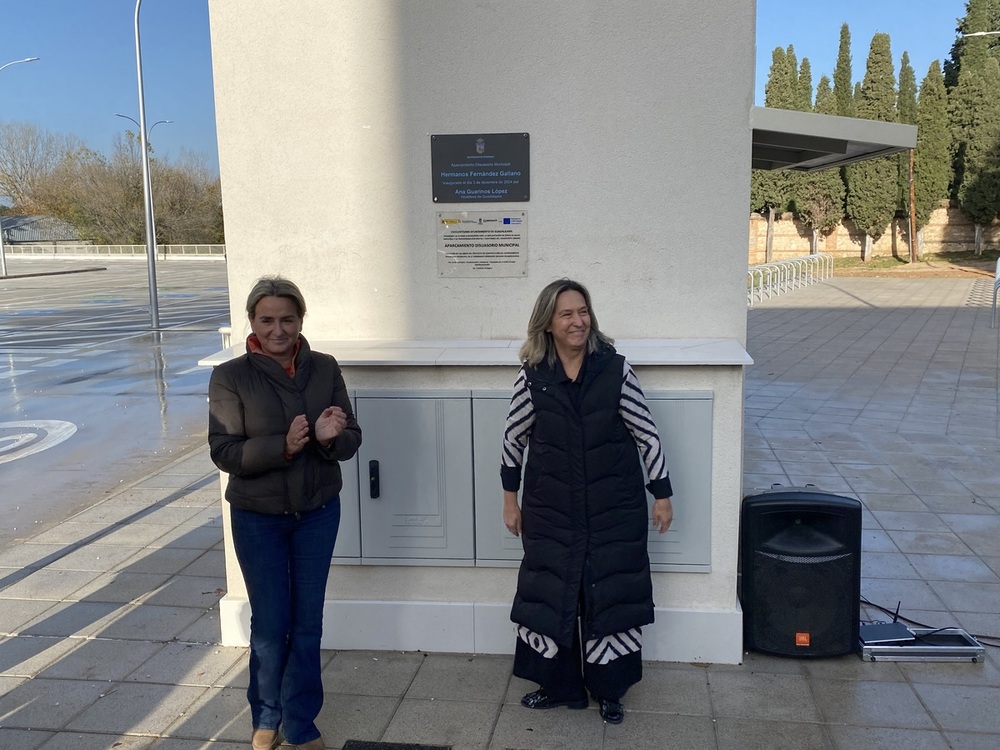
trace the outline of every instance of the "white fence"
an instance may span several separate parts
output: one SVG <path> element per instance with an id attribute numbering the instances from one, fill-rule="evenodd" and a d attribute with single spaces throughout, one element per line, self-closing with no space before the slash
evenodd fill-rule
<path id="1" fill-rule="evenodd" d="M 4 249 L 7 257 L 99 258 L 103 259 L 126 258 L 145 258 L 147 254 L 146 245 L 111 245 L 36 243 L 30 244 L 5 244 Z M 194 259 L 201 258 L 225 258 L 225 245 L 220 244 L 212 245 L 157 245 L 157 258 L 163 260 L 174 258 Z"/>
<path id="2" fill-rule="evenodd" d="M 749 267 L 747 274 L 747 297 L 748 305 L 752 306 L 755 301 L 761 301 L 791 290 L 800 288 L 833 277 L 834 257 L 826 252 L 797 258 L 782 260 Z"/>

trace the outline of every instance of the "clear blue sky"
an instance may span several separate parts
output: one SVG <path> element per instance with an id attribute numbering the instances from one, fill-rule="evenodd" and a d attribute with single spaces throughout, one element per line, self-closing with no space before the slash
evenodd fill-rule
<path id="1" fill-rule="evenodd" d="M 90 147 L 106 153 L 111 148 L 114 134 L 136 126 L 113 115 L 118 111 L 138 119 L 133 23 L 135 0 L 4 0 L 0 8 L 0 63 L 36 55 L 40 61 L 10 66 L 0 73 L 0 120 L 32 122 L 49 130 L 77 135 Z M 836 2 L 758 0 L 755 103 L 763 104 L 764 88 L 773 48 L 793 44 L 798 58 L 809 57 L 815 86 L 822 74 L 833 76 L 841 24 L 847 21 L 852 33 L 852 70 L 856 81 L 862 80 L 870 41 L 876 31 L 890 34 L 896 67 L 903 51 L 908 51 L 919 85 L 933 59 L 946 60 L 955 37 L 956 20 L 965 13 L 965 0 L 843 0 Z M 143 0 L 140 17 L 147 124 L 166 118 L 175 122 L 158 126 L 150 139 L 157 154 L 175 160 L 186 149 L 202 156 L 213 170 L 218 169 L 207 0 Z"/>
<path id="2" fill-rule="evenodd" d="M 40 57 L 36 62 L 13 65 L 0 72 L 0 120 L 32 123 L 54 132 L 77 135 L 88 147 L 104 153 L 110 152 L 115 134 L 137 126 L 114 115 L 117 111 L 139 120 L 134 31 L 135 0 L 3 0 L 0 6 L 0 65 L 27 57 Z M 157 126 L 149 138 L 156 154 L 175 161 L 186 150 L 200 155 L 214 172 L 218 167 L 207 0 L 141 0 L 140 27 L 147 127 L 164 118 L 174 122 Z"/>
<path id="3" fill-rule="evenodd" d="M 935 58 L 943 64 L 949 56 L 956 34 L 957 20 L 966 14 L 965 0 L 803 0 L 796 2 L 773 0 L 757 0 L 757 53 L 755 103 L 763 106 L 765 85 L 774 48 L 792 45 L 800 62 L 804 56 L 810 60 L 814 89 L 822 74 L 832 77 L 838 51 L 840 28 L 846 21 L 851 31 L 852 72 L 855 83 L 862 81 L 871 40 L 874 33 L 889 33 L 897 78 L 902 52 L 907 51 L 919 85 Z"/>

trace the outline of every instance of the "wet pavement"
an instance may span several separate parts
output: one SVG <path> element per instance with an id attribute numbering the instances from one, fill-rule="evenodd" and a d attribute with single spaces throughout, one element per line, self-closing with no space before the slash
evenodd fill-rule
<path id="1" fill-rule="evenodd" d="M 756 362 L 747 372 L 744 473 L 745 490 L 810 482 L 863 501 L 862 594 L 870 602 L 900 608 L 900 617 L 938 627 L 958 626 L 989 638 L 982 662 L 865 662 L 856 655 L 801 660 L 747 652 L 741 666 L 646 662 L 643 679 L 625 695 L 626 719 L 620 727 L 601 723 L 595 704 L 584 711 L 523 709 L 517 700 L 534 686 L 512 676 L 509 656 L 356 651 L 323 651 L 325 701 L 318 723 L 332 749 L 351 740 L 430 744 L 481 750 L 667 750 L 856 750 L 860 748 L 920 748 L 924 750 L 994 750 L 1000 746 L 1000 394 L 1000 329 L 990 329 L 989 283 L 956 279 L 835 279 L 755 305 L 749 316 L 748 347 Z M 191 448 L 184 453 L 181 438 L 163 439 L 158 450 L 176 450 L 171 459 L 121 440 L 119 463 L 97 456 L 109 476 L 93 484 L 101 498 L 80 513 L 0 548 L 0 749 L 5 750 L 217 750 L 248 748 L 247 649 L 220 646 L 218 601 L 226 590 L 219 480 L 203 441 L 203 402 L 189 409 Z M 184 346 L 163 356 L 168 435 L 175 436 L 185 404 L 204 396 L 188 392 Z M 94 400 L 106 406 L 144 396 L 147 421 L 158 419 L 158 381 L 146 344 L 137 339 L 135 393 L 124 396 L 97 388 Z M 14 494 L 25 498 L 46 471 L 62 472 L 58 451 L 72 446 L 77 432 L 53 448 L 0 465 L 5 503 L 9 468 L 51 454 Z M 83 389 L 62 407 L 101 414 Z M 189 333 L 204 337 L 210 352 L 220 347 L 216 332 Z M 88 504 L 64 481 L 67 503 Z M 862 617 L 888 619 L 885 613 L 866 603 Z M 52 377 L 53 390 L 71 389 Z"/>
<path id="2" fill-rule="evenodd" d="M 9 278 L 0 279 L 0 487 L 0 546 L 35 533 L 106 496 L 119 485 L 156 470 L 206 438 L 208 368 L 196 366 L 199 358 L 220 348 L 219 327 L 229 322 L 226 264 L 221 260 L 160 262 L 157 267 L 159 330 L 150 330 L 147 262 L 133 260 L 100 262 L 12 258 L 8 265 Z"/>

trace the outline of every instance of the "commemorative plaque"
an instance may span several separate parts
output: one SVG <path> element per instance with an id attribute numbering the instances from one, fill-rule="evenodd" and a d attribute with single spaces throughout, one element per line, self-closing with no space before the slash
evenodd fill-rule
<path id="1" fill-rule="evenodd" d="M 524 211 L 503 212 L 499 211 L 457 211 L 437 213 L 437 253 L 438 277 L 493 278 L 527 276 L 527 217 Z"/>
<path id="2" fill-rule="evenodd" d="M 529 201 L 529 133 L 489 133 L 485 134 L 431 135 L 432 181 L 433 200 L 437 203 L 518 202 Z"/>

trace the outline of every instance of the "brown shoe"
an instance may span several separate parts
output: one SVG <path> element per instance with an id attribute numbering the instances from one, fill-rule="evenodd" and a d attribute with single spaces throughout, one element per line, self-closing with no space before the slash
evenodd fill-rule
<path id="1" fill-rule="evenodd" d="M 325 745 L 321 736 L 315 739 L 303 744 L 293 746 L 299 750 L 325 750 Z"/>
<path id="2" fill-rule="evenodd" d="M 273 729 L 254 729 L 252 735 L 252 750 L 274 750 L 281 744 L 282 740 L 277 730 Z"/>

